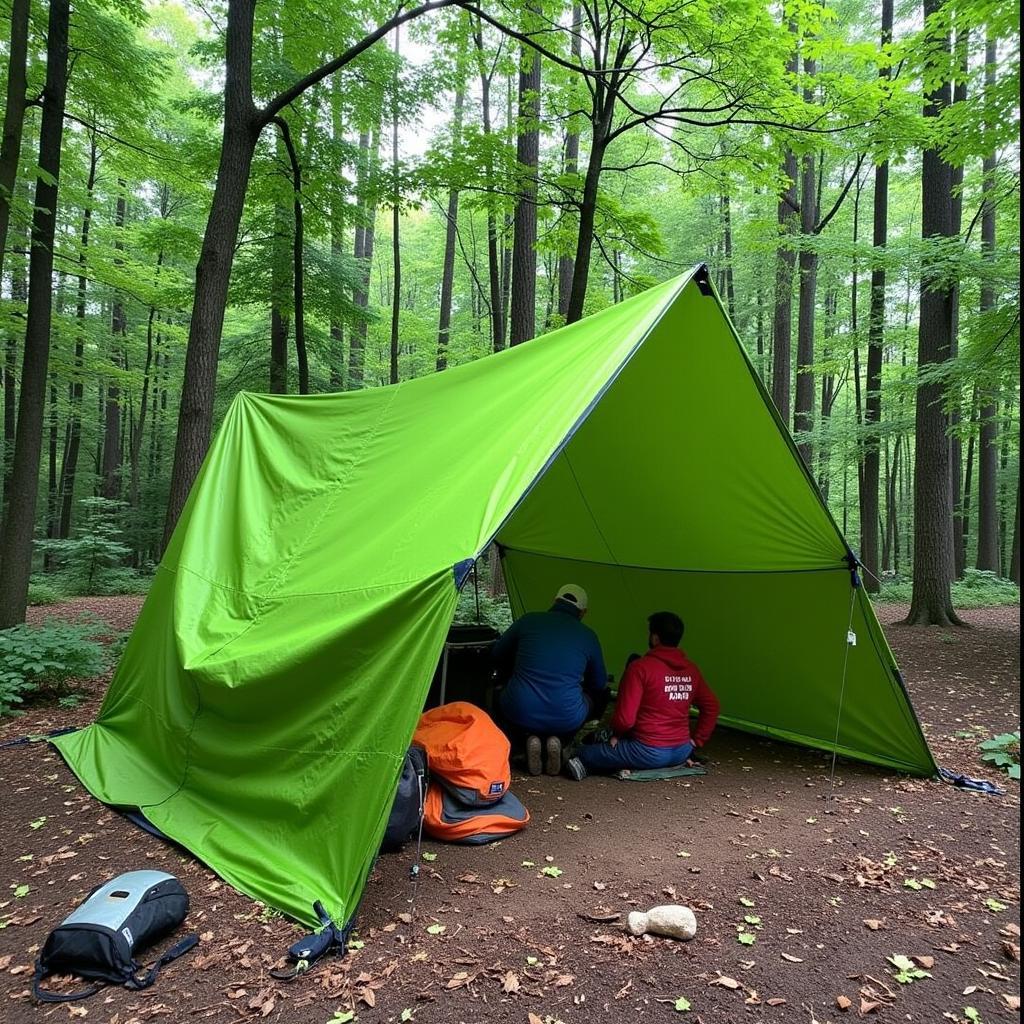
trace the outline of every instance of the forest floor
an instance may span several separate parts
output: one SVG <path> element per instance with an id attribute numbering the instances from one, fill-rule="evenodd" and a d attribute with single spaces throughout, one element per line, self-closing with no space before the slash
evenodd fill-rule
<path id="1" fill-rule="evenodd" d="M 527 831 L 484 849 L 428 843 L 415 909 L 409 903 L 411 850 L 379 859 L 359 914 L 358 949 L 292 984 L 275 983 L 266 973 L 301 930 L 225 886 L 204 866 L 153 838 L 88 796 L 53 749 L 40 743 L 0 750 L 0 872 L 0 1018 L 15 1022 L 77 1018 L 123 1024 L 162 1018 L 172 1021 L 370 1022 L 576 1024 L 594 1021 L 792 1022 L 1005 1021 L 1019 1016 L 1019 784 L 1001 779 L 1007 795 L 993 798 L 841 761 L 832 813 L 826 809 L 830 760 L 821 754 L 723 730 L 713 739 L 707 776 L 643 784 L 611 780 L 513 779 L 513 788 L 532 811 Z M 43 938 L 92 886 L 124 869 L 158 865 L 181 876 L 193 897 L 189 926 L 203 936 L 200 948 L 165 970 L 155 987 L 141 994 L 112 988 L 86 1002 L 38 1007 L 29 998 L 31 965 Z M 978 759 L 977 739 L 1019 727 L 1019 607 L 965 612 L 970 630 L 915 629 L 897 624 L 905 608 L 884 604 L 878 608 L 939 764 L 992 779 L 996 771 Z M 623 928 L 627 911 L 678 900 L 695 908 L 700 930 L 690 943 L 630 938 Z M 40 706 L 0 724 L 0 740 L 91 720 L 107 681 L 90 681 L 87 699 L 73 711 Z M 133 622 L 141 599 L 113 597 L 33 610 L 35 620 L 89 609 L 121 631 Z M 888 957 L 909 956 L 929 975 L 901 985 Z M 740 924 L 755 942 L 739 942 Z"/>

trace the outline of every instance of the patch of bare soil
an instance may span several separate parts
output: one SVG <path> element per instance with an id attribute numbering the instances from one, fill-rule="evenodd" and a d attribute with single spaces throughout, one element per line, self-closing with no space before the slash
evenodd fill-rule
<path id="1" fill-rule="evenodd" d="M 54 750 L 41 743 L 0 750 L 0 1004 L 4 1018 L 14 1022 L 77 1018 L 124 1024 L 163 1018 L 174 1021 L 342 1022 L 353 1011 L 359 1022 L 578 1024 L 599 1020 L 738 1022 L 966 1021 L 969 1006 L 988 1024 L 1016 1019 L 1019 993 L 1019 785 L 1006 781 L 1007 796 L 992 798 L 841 761 L 833 807 L 828 807 L 828 756 L 723 730 L 713 739 L 708 776 L 652 783 L 515 777 L 513 787 L 531 810 L 533 824 L 517 837 L 483 849 L 430 844 L 414 906 L 409 873 L 413 852 L 380 858 L 359 914 L 358 949 L 292 984 L 275 983 L 266 972 L 300 930 L 229 889 L 201 864 L 144 833 L 85 794 Z M 143 994 L 111 989 L 82 1004 L 37 1007 L 28 998 L 30 966 L 45 935 L 92 886 L 120 871 L 151 864 L 179 874 L 192 894 L 191 926 L 204 942 Z M 968 611 L 969 630 L 918 629 L 897 624 L 905 609 L 882 605 L 880 612 L 939 763 L 976 775 L 997 777 L 978 757 L 977 737 L 1019 727 L 1019 609 Z M 634 939 L 623 928 L 629 910 L 677 900 L 695 908 L 700 928 L 693 942 Z M 0 725 L 0 739 L 90 720 L 106 681 L 96 681 L 91 699 L 71 713 L 42 707 Z M 86 603 L 124 629 L 129 605 Z M 908 982 L 888 958 L 901 956 L 927 975 Z M 692 1009 L 675 1010 L 681 996 Z"/>

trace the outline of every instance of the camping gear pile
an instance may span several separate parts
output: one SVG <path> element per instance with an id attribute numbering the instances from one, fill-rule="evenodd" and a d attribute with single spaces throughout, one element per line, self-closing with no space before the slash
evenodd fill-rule
<path id="1" fill-rule="evenodd" d="M 97 800 L 133 808 L 242 892 L 313 926 L 317 899 L 337 923 L 352 918 L 380 846 L 403 761 L 472 566 L 493 541 L 498 547 L 513 616 L 547 606 L 557 587 L 570 577 L 585 589 L 607 664 L 621 664 L 643 634 L 643 617 L 655 608 L 676 608 L 687 620 L 687 646 L 722 701 L 720 724 L 924 776 L 937 770 L 846 543 L 734 331 L 703 266 L 521 346 L 396 385 L 314 396 L 238 393 L 229 407 L 164 554 L 95 724 L 53 742 Z M 442 804 L 437 827 L 453 827 Z"/>
<path id="2" fill-rule="evenodd" d="M 432 784 L 427 789 L 423 815 L 424 831 L 433 838 L 448 842 L 477 845 L 499 840 L 524 828 L 529 820 L 529 812 L 510 791 L 509 742 L 487 714 L 472 703 L 456 701 L 424 713 L 414 734 L 414 744 L 421 746 L 426 753 Z"/>

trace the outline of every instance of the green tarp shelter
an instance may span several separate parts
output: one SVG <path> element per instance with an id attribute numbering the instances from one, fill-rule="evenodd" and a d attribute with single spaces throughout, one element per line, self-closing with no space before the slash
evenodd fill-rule
<path id="1" fill-rule="evenodd" d="M 401 764 L 444 642 L 467 569 L 493 538 L 499 542 L 514 613 L 547 607 L 560 583 L 577 582 L 590 593 L 590 619 L 612 667 L 646 642 L 646 614 L 662 608 L 676 609 L 688 623 L 685 645 L 721 698 L 725 725 L 830 751 L 835 740 L 844 662 L 849 657 L 838 739 L 840 755 L 923 775 L 936 768 L 865 592 L 852 586 L 848 550 L 701 268 L 522 346 L 435 374 L 372 390 L 307 397 L 241 394 L 233 401 L 186 505 L 95 724 L 55 742 L 90 792 L 109 805 L 131 805 L 242 891 L 311 924 L 313 900 L 320 899 L 338 922 L 352 915 L 378 849 Z M 857 646 L 846 647 L 850 616 Z"/>

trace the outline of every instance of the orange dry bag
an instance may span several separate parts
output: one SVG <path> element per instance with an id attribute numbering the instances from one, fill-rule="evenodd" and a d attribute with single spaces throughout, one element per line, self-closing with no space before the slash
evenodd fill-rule
<path id="1" fill-rule="evenodd" d="M 487 806 L 500 800 L 508 790 L 511 780 L 509 764 L 510 744 L 506 737 L 483 710 L 467 702 L 452 702 L 423 713 L 412 741 L 426 749 L 431 777 L 439 782 L 466 807 Z"/>

